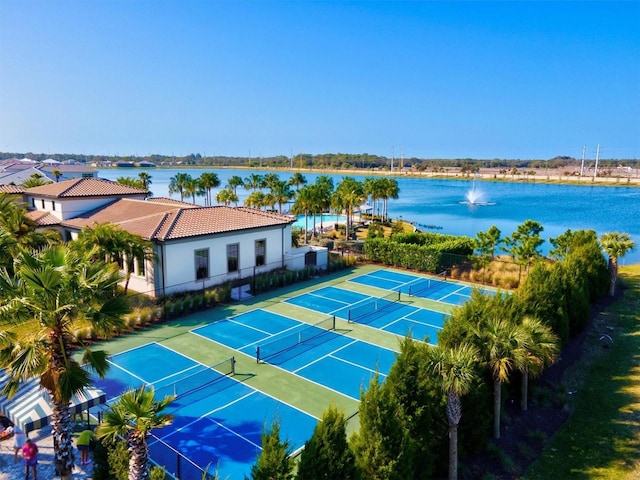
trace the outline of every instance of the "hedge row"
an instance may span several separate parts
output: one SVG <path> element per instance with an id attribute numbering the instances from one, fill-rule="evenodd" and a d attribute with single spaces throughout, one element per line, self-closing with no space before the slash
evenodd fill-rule
<path id="1" fill-rule="evenodd" d="M 468 237 L 426 233 L 408 233 L 395 235 L 390 239 L 377 238 L 367 239 L 364 244 L 364 253 L 369 261 L 387 265 L 435 273 L 440 272 L 452 266 L 450 254 L 467 256 L 473 254 L 473 239 Z"/>

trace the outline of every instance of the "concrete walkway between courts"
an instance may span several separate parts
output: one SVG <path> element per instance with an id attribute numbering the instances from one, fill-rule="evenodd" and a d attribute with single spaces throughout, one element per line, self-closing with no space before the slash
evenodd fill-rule
<path id="1" fill-rule="evenodd" d="M 42 429 L 30 432 L 28 436 L 38 447 L 39 452 L 38 457 L 37 476 L 38 480 L 53 480 L 61 478 L 55 474 L 53 462 L 53 438 L 51 435 L 51 427 L 47 426 Z M 18 453 L 18 462 L 14 461 L 13 437 L 0 442 L 0 480 L 21 480 L 25 478 L 24 465 L 22 457 Z M 92 463 L 87 466 L 83 467 L 76 465 L 71 478 L 75 480 L 90 480 L 92 471 Z M 80 453 L 76 448 L 75 452 L 76 462 L 79 463 L 80 459 Z M 33 476 L 30 471 L 29 479 L 33 480 Z"/>

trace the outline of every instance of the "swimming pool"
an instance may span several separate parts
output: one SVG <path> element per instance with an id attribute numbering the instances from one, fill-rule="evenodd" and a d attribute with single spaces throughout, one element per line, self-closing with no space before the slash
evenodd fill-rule
<path id="1" fill-rule="evenodd" d="M 321 222 L 322 220 L 322 226 L 325 228 L 332 226 L 336 223 L 346 223 L 346 216 L 342 215 L 328 214 L 323 214 L 321 215 L 315 215 L 316 228 L 320 228 Z M 305 215 L 298 215 L 296 221 L 293 225 L 294 228 L 300 228 L 305 229 Z M 314 215 L 307 215 L 307 221 L 308 229 L 311 230 L 314 228 Z"/>

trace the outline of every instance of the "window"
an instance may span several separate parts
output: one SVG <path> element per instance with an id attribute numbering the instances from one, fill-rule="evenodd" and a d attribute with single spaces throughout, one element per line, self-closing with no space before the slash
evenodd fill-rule
<path id="1" fill-rule="evenodd" d="M 204 279 L 209 277 L 209 249 L 194 250 L 195 266 L 195 272 L 196 280 Z"/>
<path id="2" fill-rule="evenodd" d="M 42 209 L 45 209 L 45 201 L 43 198 L 41 201 Z"/>
<path id="3" fill-rule="evenodd" d="M 255 266 L 261 266 L 265 264 L 266 252 L 266 240 L 257 240 L 255 243 Z"/>
<path id="4" fill-rule="evenodd" d="M 238 267 L 239 261 L 239 244 L 228 244 L 227 247 L 227 258 L 228 272 L 233 272 L 238 271 L 239 265 Z"/>
<path id="5" fill-rule="evenodd" d="M 55 211 L 56 209 L 56 205 L 55 201 L 52 200 L 52 210 Z"/>

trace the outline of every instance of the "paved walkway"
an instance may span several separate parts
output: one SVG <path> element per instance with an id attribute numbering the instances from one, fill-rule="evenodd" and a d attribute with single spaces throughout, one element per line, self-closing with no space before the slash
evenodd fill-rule
<path id="1" fill-rule="evenodd" d="M 30 432 L 28 437 L 38 445 L 39 452 L 37 472 L 38 480 L 52 480 L 61 478 L 54 474 L 53 457 L 53 439 L 51 435 L 51 427 L 48 426 L 40 430 Z M 20 480 L 24 479 L 24 468 L 22 458 L 18 454 L 18 462 L 14 461 L 13 439 L 8 439 L 0 442 L 0 480 Z M 76 466 L 72 476 L 74 480 L 91 480 L 91 464 L 87 467 L 82 467 Z M 75 450 L 76 461 L 79 462 L 80 452 Z M 31 473 L 29 478 L 33 480 Z"/>

